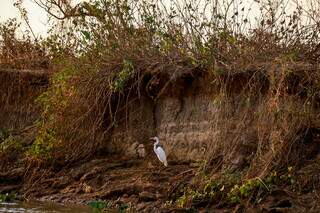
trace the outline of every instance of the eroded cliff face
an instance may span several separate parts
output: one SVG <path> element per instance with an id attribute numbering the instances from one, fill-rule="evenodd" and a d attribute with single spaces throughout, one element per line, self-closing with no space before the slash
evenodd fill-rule
<path id="1" fill-rule="evenodd" d="M 120 121 L 116 124 L 111 133 L 110 140 L 106 141 L 106 148 L 108 152 L 113 153 L 121 153 L 125 155 L 125 156 L 138 157 L 138 147 L 140 144 L 143 145 L 144 149 L 149 148 L 148 143 L 149 138 L 156 134 L 155 124 L 154 117 L 154 106 L 150 99 L 146 97 L 142 97 L 140 100 L 135 100 L 132 104 L 128 104 L 124 114 L 121 118 Z"/>
<path id="2" fill-rule="evenodd" d="M 128 106 L 125 117 L 113 129 L 110 141 L 106 141 L 107 149 L 112 152 L 134 157 L 139 157 L 139 145 L 143 145 L 147 154 L 154 158 L 152 146 L 148 139 L 154 136 L 158 136 L 167 153 L 169 161 L 189 161 L 208 160 L 225 170 L 239 169 L 250 165 L 253 161 L 260 165 L 266 165 L 273 159 L 277 159 L 279 153 L 275 150 L 281 150 L 282 141 L 294 137 L 295 132 L 305 131 L 300 117 L 295 115 L 299 114 L 304 101 L 293 96 L 283 101 L 279 98 L 274 106 L 274 99 L 270 98 L 266 84 L 258 84 L 248 92 L 244 88 L 249 79 L 240 78 L 232 83 L 232 87 L 222 95 L 207 79 L 200 78 L 177 84 L 173 84 L 175 88 L 169 88 L 158 99 L 153 99 L 146 95 Z M 277 113 L 283 113 L 283 119 L 277 119 Z M 312 112 L 311 108 L 306 107 L 303 109 Z M 259 173 L 263 167 L 254 169 Z M 292 123 L 296 123 L 297 125 L 288 126 Z"/>
<path id="3" fill-rule="evenodd" d="M 175 93 L 166 94 L 155 101 L 150 98 L 145 96 L 128 107 L 126 117 L 121 123 L 114 128 L 108 148 L 112 152 L 120 152 L 125 155 L 138 156 L 138 145 L 143 144 L 147 153 L 152 152 L 152 144 L 148 139 L 154 136 L 158 136 L 166 151 L 168 156 L 172 160 L 176 160 L 183 161 L 204 159 L 206 151 L 211 144 L 212 139 L 217 133 L 216 124 L 217 126 L 217 117 L 221 110 L 214 100 L 216 95 L 209 84 L 203 85 L 197 81 L 184 86 L 183 88 L 179 88 L 179 92 Z"/>
<path id="4" fill-rule="evenodd" d="M 179 160 L 198 160 L 203 159 L 204 154 L 211 139 L 214 135 L 215 114 L 220 112 L 218 108 L 213 101 L 213 95 L 200 93 L 196 94 L 187 94 L 182 97 L 174 97 L 164 98 L 159 101 L 155 109 L 156 131 L 163 144 L 167 151 L 169 156 L 171 155 L 175 157 Z"/>
<path id="5" fill-rule="evenodd" d="M 154 100 L 146 94 L 128 104 L 123 112 L 121 117 L 113 128 L 109 139 L 105 143 L 107 152 L 134 157 L 148 157 L 148 154 L 153 153 L 152 148 L 153 144 L 149 141 L 149 137 L 158 136 L 171 160 L 199 160 L 204 158 L 204 153 L 207 149 L 209 143 L 215 135 L 216 116 L 219 114 L 219 109 L 214 101 L 215 94 L 209 84 L 204 85 L 200 80 L 186 84 L 181 84 L 180 88 L 170 89 L 158 99 Z M 1 121 L 0 128 L 19 129 L 32 125 L 40 117 L 40 111 L 35 102 L 36 98 L 49 86 L 49 77 L 44 71 L 2 70 L 0 73 L 0 79 L 2 83 L 0 86 L 0 119 Z M 138 154 L 140 149 L 144 149 L 145 155 Z M 173 94 L 172 90 L 179 90 Z"/>
<path id="6" fill-rule="evenodd" d="M 167 153 L 169 161 L 194 161 L 212 158 L 228 167 L 239 167 L 253 158 L 252 153 L 256 153 L 257 146 L 262 146 L 258 149 L 267 149 L 266 159 L 274 155 L 273 150 L 279 146 L 275 141 L 280 141 L 279 128 L 287 128 L 278 125 L 276 119 L 260 117 L 268 108 L 272 107 L 266 93 L 256 90 L 258 95 L 251 92 L 245 95 L 237 93 L 242 90 L 247 79 L 237 76 L 237 81 L 232 82 L 232 90 L 228 94 L 227 98 L 223 97 L 206 77 L 184 78 L 180 76 L 177 81 L 172 84 L 158 96 L 153 96 L 147 92 L 143 92 L 137 97 L 129 98 L 125 104 L 121 104 L 119 111 L 119 116 L 115 118 L 116 124 L 107 132 L 108 137 L 104 141 L 104 152 L 111 154 L 120 154 L 127 157 L 154 158 L 153 145 L 148 138 L 155 136 L 159 137 Z M 0 99 L 1 103 L 0 110 L 0 128 L 19 128 L 33 125 L 40 115 L 40 111 L 35 104 L 35 100 L 48 86 L 48 76 L 42 72 L 2 71 L 0 75 L 1 81 L 5 83 L 0 86 Z M 292 103 L 288 101 L 284 103 L 283 110 L 299 109 L 303 101 L 292 97 Z M 295 122 L 292 116 L 288 113 L 286 122 Z M 164 86 L 166 81 L 162 79 Z M 221 104 L 223 98 L 225 102 Z M 254 98 L 250 99 L 251 94 Z M 149 78 L 146 82 L 150 82 Z M 268 88 L 262 85 L 261 87 Z"/>
<path id="7" fill-rule="evenodd" d="M 226 106 L 222 109 L 216 102 L 217 94 L 210 82 L 205 79 L 200 78 L 191 80 L 180 80 L 174 84 L 174 88 L 169 88 L 158 98 L 150 97 L 150 94 L 144 93 L 138 98 L 131 100 L 122 108 L 121 116 L 116 118 L 116 122 L 105 142 L 105 152 L 112 154 L 120 154 L 131 157 L 146 157 L 150 156 L 154 157 L 153 152 L 153 145 L 149 140 L 150 137 L 158 136 L 166 151 L 169 159 L 183 161 L 204 159 L 209 146 L 215 146 L 216 136 L 220 130 L 217 128 L 219 115 L 224 111 Z M 19 129 L 33 125 L 40 115 L 40 110 L 35 103 L 36 98 L 49 86 L 49 78 L 45 71 L 2 70 L 0 73 L 0 80 L 3 82 L 0 86 L 0 121 L 1 119 L 0 128 Z"/>
<path id="8" fill-rule="evenodd" d="M 128 120 L 127 124 L 122 124 L 115 127 L 111 137 L 109 148 L 111 152 L 123 152 L 124 154 L 135 155 L 137 150 L 134 148 L 141 144 L 148 146 L 148 139 L 155 135 L 159 137 L 168 154 L 180 160 L 199 159 L 203 159 L 203 153 L 207 148 L 208 142 L 214 133 L 212 120 L 214 116 L 218 111 L 213 102 L 210 96 L 201 95 L 184 97 L 182 100 L 178 97 L 170 97 L 159 100 L 156 104 L 152 104 L 148 101 L 143 101 L 141 105 L 136 105 L 135 109 L 129 112 Z"/>

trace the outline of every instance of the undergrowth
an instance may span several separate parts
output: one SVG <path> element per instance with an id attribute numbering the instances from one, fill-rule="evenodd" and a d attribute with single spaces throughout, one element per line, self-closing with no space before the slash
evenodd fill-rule
<path id="1" fill-rule="evenodd" d="M 99 213 L 100 212 L 110 211 L 113 210 L 118 212 L 121 213 L 125 213 L 129 207 L 129 205 L 125 203 L 117 204 L 115 204 L 111 201 L 99 201 L 93 200 L 95 201 L 90 201 L 89 204 L 90 208 L 94 211 L 93 212 Z"/>
<path id="2" fill-rule="evenodd" d="M 218 178 L 214 179 L 202 174 L 195 177 L 192 184 L 185 186 L 173 194 L 170 200 L 166 202 L 167 207 L 171 207 L 175 206 L 179 208 L 194 208 L 214 206 L 221 207 L 228 207 L 240 204 L 244 205 L 249 201 L 252 205 L 257 205 L 273 191 L 281 186 L 289 186 L 294 189 L 299 185 L 294 178 L 295 175 L 292 167 L 288 167 L 286 171 L 281 174 L 275 171 L 271 172 L 268 176 L 263 179 L 258 177 L 250 179 L 244 179 L 238 174 L 225 172 Z"/>
<path id="3" fill-rule="evenodd" d="M 28 151 L 27 155 L 31 157 L 39 158 L 52 159 L 52 151 L 55 147 L 61 145 L 61 138 L 59 141 L 59 131 L 64 127 L 60 127 L 54 124 L 61 119 L 61 112 L 67 108 L 68 104 L 68 97 L 72 96 L 75 92 L 75 89 L 67 83 L 69 78 L 70 78 L 74 72 L 74 67 L 65 67 L 61 72 L 57 73 L 52 76 L 52 85 L 49 90 L 43 93 L 36 99 L 36 103 L 40 105 L 43 110 L 42 111 L 41 116 L 36 123 L 38 131 L 34 142 Z"/>
<path id="4" fill-rule="evenodd" d="M 6 164 L 5 161 L 6 163 L 5 159 L 8 159 L 13 158 L 19 153 L 24 151 L 24 147 L 19 136 L 13 134 L 13 130 L 11 129 L 0 129 L 0 157 L 2 160 L 1 165 Z"/>

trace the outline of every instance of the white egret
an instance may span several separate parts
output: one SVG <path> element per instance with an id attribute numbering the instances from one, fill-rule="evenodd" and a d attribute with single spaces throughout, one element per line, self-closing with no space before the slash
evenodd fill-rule
<path id="1" fill-rule="evenodd" d="M 164 150 L 161 145 L 158 137 L 154 137 L 149 139 L 155 141 L 154 144 L 154 151 L 158 158 L 166 167 L 168 166 L 166 158 L 166 155 Z"/>

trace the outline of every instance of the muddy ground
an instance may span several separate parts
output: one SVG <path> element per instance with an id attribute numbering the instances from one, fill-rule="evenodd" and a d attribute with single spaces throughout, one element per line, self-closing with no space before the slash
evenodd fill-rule
<path id="1" fill-rule="evenodd" d="M 25 198 L 46 201 L 52 201 L 60 203 L 67 203 L 88 204 L 89 201 L 96 200 L 112 201 L 113 205 L 127 204 L 133 212 L 187 212 L 191 209 L 179 209 L 174 206 L 170 206 L 166 205 L 174 195 L 190 183 L 199 170 L 198 164 L 194 162 L 168 162 L 171 164 L 166 168 L 154 160 L 147 162 L 140 159 L 128 159 L 117 156 L 101 158 L 92 160 L 88 162 L 79 162 L 78 164 L 67 166 L 60 170 L 39 170 L 34 174 L 34 178 L 25 177 L 26 172 L 25 168 L 18 168 L 6 173 L 0 174 L 2 181 L 0 185 L 0 193 L 4 193 L 12 191 L 17 191 Z M 206 202 L 196 204 L 194 210 L 201 212 L 320 212 L 320 189 L 312 187 L 312 184 L 319 183 L 319 173 L 317 174 L 309 174 L 309 177 L 304 177 L 304 182 L 301 182 L 303 189 L 301 192 L 295 192 L 286 188 L 274 188 L 270 193 L 260 204 L 254 205 L 250 203 L 232 206 L 224 205 L 210 205 Z M 310 163 L 309 167 L 319 167 L 319 161 Z M 304 169 L 310 171 L 307 165 Z M 300 173 L 306 175 L 302 169 Z"/>

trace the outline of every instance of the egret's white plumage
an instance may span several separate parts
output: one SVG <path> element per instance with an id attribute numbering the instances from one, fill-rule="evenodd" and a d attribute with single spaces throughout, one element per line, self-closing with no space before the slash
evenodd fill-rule
<path id="1" fill-rule="evenodd" d="M 158 137 L 155 137 L 151 139 L 155 140 L 154 147 L 154 151 L 158 158 L 166 167 L 168 166 L 166 158 L 166 155 L 164 149 L 161 147 L 160 142 Z"/>

